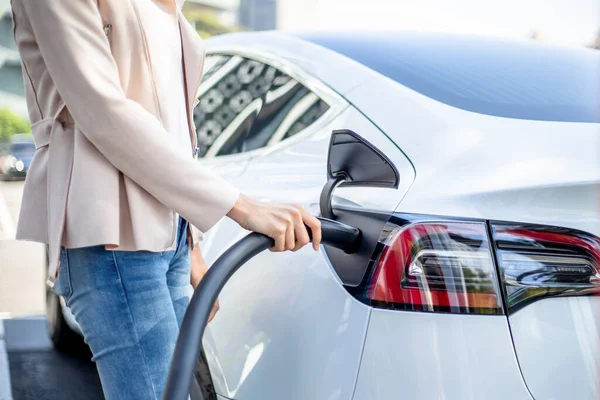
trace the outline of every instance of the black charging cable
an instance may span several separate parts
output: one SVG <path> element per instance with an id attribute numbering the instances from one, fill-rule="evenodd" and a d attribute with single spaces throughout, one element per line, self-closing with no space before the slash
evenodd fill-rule
<path id="1" fill-rule="evenodd" d="M 196 362 L 201 352 L 203 335 L 213 306 L 225 284 L 238 269 L 256 255 L 270 248 L 274 245 L 273 239 L 259 233 L 252 233 L 242 239 L 222 254 L 209 269 L 195 290 L 184 317 L 174 353 L 166 385 L 162 396 L 162 400 L 186 400 L 189 394 L 189 390 L 195 370 Z M 359 229 L 331 220 L 320 218 L 323 244 L 343 250 L 347 253 L 352 253 L 356 251 L 361 235 Z"/>

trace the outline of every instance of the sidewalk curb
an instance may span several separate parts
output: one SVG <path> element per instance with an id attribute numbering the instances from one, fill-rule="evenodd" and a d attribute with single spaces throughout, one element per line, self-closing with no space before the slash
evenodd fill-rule
<path id="1" fill-rule="evenodd" d="M 46 317 L 42 315 L 34 315 L 25 317 L 6 319 L 4 321 L 4 331 L 6 352 L 21 351 L 35 351 L 46 350 L 52 348 L 52 344 L 47 333 L 46 321 Z"/>
<path id="2" fill-rule="evenodd" d="M 12 400 L 12 394 L 8 356 L 6 349 L 5 338 L 4 321 L 0 318 L 0 400 Z"/>

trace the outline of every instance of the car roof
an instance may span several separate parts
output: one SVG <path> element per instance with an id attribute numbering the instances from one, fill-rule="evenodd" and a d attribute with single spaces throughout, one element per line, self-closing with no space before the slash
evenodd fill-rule
<path id="1" fill-rule="evenodd" d="M 219 35 L 210 38 L 205 41 L 207 54 L 235 54 L 268 56 L 292 65 L 323 82 L 338 93 L 342 95 L 371 77 L 372 71 L 349 58 L 328 49 L 287 33 L 276 31 L 262 31 L 258 32 L 238 32 Z"/>

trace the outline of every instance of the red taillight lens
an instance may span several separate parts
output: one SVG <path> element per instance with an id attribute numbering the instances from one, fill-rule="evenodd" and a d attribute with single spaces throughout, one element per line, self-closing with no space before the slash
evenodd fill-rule
<path id="1" fill-rule="evenodd" d="M 506 294 L 506 300 L 509 312 L 514 312 L 532 302 L 547 297 L 585 295 L 600 295 L 600 242 L 598 238 L 583 232 L 551 227 L 494 223 L 492 227 L 492 235 L 496 244 L 497 259 Z"/>
<path id="2" fill-rule="evenodd" d="M 495 314 L 502 314 L 502 304 L 496 271 L 489 242 L 485 223 L 439 222 L 441 223 L 418 223 L 392 229 L 384 243 L 384 248 L 379 257 L 368 290 L 368 296 L 373 305 L 389 308 L 419 311 L 462 313 Z"/>

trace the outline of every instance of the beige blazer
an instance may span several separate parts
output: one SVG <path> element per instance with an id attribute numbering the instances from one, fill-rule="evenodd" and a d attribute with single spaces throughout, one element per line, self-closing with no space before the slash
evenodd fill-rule
<path id="1" fill-rule="evenodd" d="M 194 159 L 191 147 L 189 157 L 182 156 L 175 148 L 161 122 L 161 100 L 157 95 L 146 33 L 150 29 L 162 29 L 144 22 L 138 10 L 138 1 L 160 1 L 171 7 L 179 20 L 182 42 L 190 135 L 194 149 L 196 138 L 192 115 L 193 104 L 201 78 L 204 55 L 203 43 L 171 0 L 12 0 L 15 37 L 22 59 L 27 101 L 36 150 L 26 181 L 16 238 L 49 244 L 50 278 L 56 275 L 60 245 L 72 248 L 99 245 L 110 245 L 125 251 L 163 251 L 175 248 L 177 225 L 175 213 L 179 213 L 201 231 L 208 230 L 232 208 L 240 195 L 236 189 L 204 168 Z"/>

